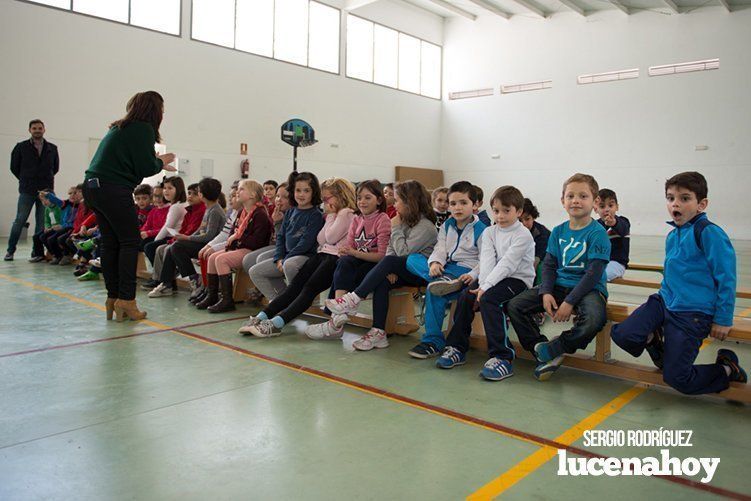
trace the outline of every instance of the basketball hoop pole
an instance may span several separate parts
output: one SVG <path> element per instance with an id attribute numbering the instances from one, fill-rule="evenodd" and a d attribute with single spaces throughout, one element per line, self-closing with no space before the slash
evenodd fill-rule
<path id="1" fill-rule="evenodd" d="M 299 146 L 295 145 L 293 147 L 293 172 L 297 172 L 297 151 L 298 147 Z"/>

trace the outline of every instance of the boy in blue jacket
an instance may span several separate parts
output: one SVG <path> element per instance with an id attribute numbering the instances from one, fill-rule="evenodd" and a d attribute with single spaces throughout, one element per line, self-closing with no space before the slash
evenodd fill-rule
<path id="1" fill-rule="evenodd" d="M 637 358 L 646 349 L 656 366 L 663 370 L 663 381 L 675 389 L 685 394 L 700 394 L 720 392 L 728 388 L 730 381 L 747 383 L 747 375 L 739 364 L 737 355 L 732 350 L 720 349 L 714 364 L 693 365 L 703 340 L 709 335 L 720 340 L 725 339 L 732 326 L 735 301 L 736 273 L 735 253 L 727 234 L 718 226 L 710 222 L 704 212 L 708 204 L 706 179 L 699 172 L 685 172 L 668 179 L 665 185 L 667 208 L 672 220 L 667 223 L 675 228 L 667 235 L 663 282 L 659 292 L 653 295 L 622 323 L 612 326 L 611 337 L 616 344 Z"/>

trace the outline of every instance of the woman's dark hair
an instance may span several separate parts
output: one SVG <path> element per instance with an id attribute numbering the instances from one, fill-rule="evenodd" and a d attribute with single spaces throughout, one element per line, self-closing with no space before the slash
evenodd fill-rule
<path id="1" fill-rule="evenodd" d="M 148 123 L 153 127 L 156 135 L 156 142 L 161 142 L 161 138 L 159 129 L 163 117 L 164 101 L 161 95 L 154 91 L 146 91 L 134 95 L 128 102 L 126 106 L 126 116 L 110 124 L 110 127 L 124 128 L 131 123 L 135 121 L 140 121 Z"/>
<path id="2" fill-rule="evenodd" d="M 408 208 L 408 214 L 404 215 L 400 214 L 402 221 L 409 227 L 413 227 L 418 224 L 422 216 L 434 223 L 436 222 L 436 216 L 431 203 L 431 196 L 425 187 L 420 182 L 413 180 L 402 181 L 395 184 L 395 193 Z"/>
<path id="3" fill-rule="evenodd" d="M 322 202 L 320 184 L 318 178 L 312 172 L 293 172 L 289 175 L 288 182 L 288 198 L 291 207 L 297 207 L 298 203 L 295 199 L 295 183 L 301 181 L 308 182 L 312 191 L 312 197 L 311 204 L 315 207 L 320 206 Z"/>
<path id="4" fill-rule="evenodd" d="M 183 179 L 178 176 L 172 176 L 170 177 L 165 177 L 162 184 L 170 184 L 174 187 L 176 191 L 174 199 L 169 202 L 171 203 L 183 203 L 187 201 L 187 196 L 185 186 Z"/>
<path id="5" fill-rule="evenodd" d="M 376 179 L 371 179 L 373 180 L 364 181 L 359 184 L 357 188 L 357 196 L 364 189 L 370 192 L 377 197 L 378 201 L 377 210 L 380 212 L 386 212 L 387 207 L 386 201 L 382 190 L 380 181 Z M 356 214 L 360 214 L 361 213 L 359 209 L 357 209 Z"/>

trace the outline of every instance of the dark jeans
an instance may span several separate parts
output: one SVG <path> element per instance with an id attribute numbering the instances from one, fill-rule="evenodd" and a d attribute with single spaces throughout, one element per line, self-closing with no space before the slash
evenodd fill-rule
<path id="1" fill-rule="evenodd" d="M 332 286 L 332 291 L 340 290 L 351 291 L 355 289 L 364 279 L 367 274 L 374 268 L 377 263 L 365 261 L 352 256 L 344 256 L 339 258 L 334 275 Z"/>
<path id="2" fill-rule="evenodd" d="M 504 309 L 504 304 L 528 288 L 523 281 L 513 278 L 506 278 L 484 293 L 480 300 L 479 308 L 482 318 L 487 340 L 489 356 L 511 361 L 515 358 L 515 353 L 508 339 Z M 475 314 L 476 295 L 469 292 L 478 286 L 477 281 L 460 293 L 455 309 L 452 328 L 446 340 L 446 345 L 455 347 L 464 353 L 468 352 L 472 324 Z"/>
<path id="3" fill-rule="evenodd" d="M 145 250 L 145 246 L 150 243 L 154 241 L 156 239 L 153 237 L 148 237 L 140 240 L 139 247 L 139 251 L 144 252 Z"/>
<path id="4" fill-rule="evenodd" d="M 143 245 L 143 251 L 145 255 L 153 266 L 155 258 L 157 248 L 162 245 L 168 243 L 169 239 L 163 239 L 159 240 L 153 240 L 150 242 Z M 140 238 L 140 231 L 139 233 L 139 240 Z"/>
<path id="5" fill-rule="evenodd" d="M 56 233 L 53 229 L 48 231 L 41 231 L 34 234 L 32 238 L 33 244 L 32 252 L 32 256 L 44 256 L 45 252 L 46 240 Z"/>
<path id="6" fill-rule="evenodd" d="M 44 239 L 44 244 L 48 251 L 58 259 L 64 256 L 65 241 L 71 233 L 72 229 L 63 229 L 54 231 Z"/>
<path id="7" fill-rule="evenodd" d="M 86 181 L 84 189 L 84 197 L 96 215 L 101 238 L 100 251 L 101 263 L 108 297 L 129 300 L 135 299 L 136 291 L 136 270 L 140 237 L 136 207 L 133 202 L 132 190 L 126 186 L 102 181 L 100 187 L 92 186 L 92 182 Z"/>
<path id="8" fill-rule="evenodd" d="M 197 273 L 192 262 L 192 258 L 197 258 L 200 250 L 204 247 L 204 243 L 188 241 L 177 241 L 168 247 L 164 257 L 160 279 L 160 283 L 171 284 L 176 277 L 176 271 L 183 277 L 187 278 Z"/>
<path id="9" fill-rule="evenodd" d="M 564 353 L 573 353 L 577 350 L 585 348 L 604 326 L 607 320 L 606 305 L 606 300 L 599 291 L 592 290 L 582 298 L 580 302 L 573 309 L 575 315 L 573 328 L 562 332 L 558 340 Z M 513 298 L 508 304 L 507 309 L 511 322 L 524 349 L 533 353 L 535 344 L 548 341 L 547 337 L 541 335 L 539 328 L 532 315 L 544 312 L 542 297 L 538 293 L 540 288 L 534 288 L 526 291 Z M 556 286 L 552 294 L 558 306 L 564 301 L 571 289 Z"/>
<path id="10" fill-rule="evenodd" d="M 405 286 L 422 286 L 427 284 L 425 280 L 409 272 L 406 266 L 407 256 L 386 256 L 377 263 L 354 291 L 362 299 L 373 293 L 373 328 L 384 329 L 388 312 L 389 300 L 389 290 Z M 397 275 L 397 280 L 393 285 L 385 278 L 389 274 Z"/>
<path id="11" fill-rule="evenodd" d="M 712 316 L 699 312 L 672 312 L 666 308 L 660 294 L 652 294 L 646 303 L 642 305 L 624 321 L 612 327 L 611 338 L 621 348 L 636 357 L 641 355 L 646 345 L 649 334 L 661 330 L 664 339 L 663 372 L 663 381 L 675 389 L 686 394 L 700 394 L 720 392 L 728 388 L 729 380 L 724 368 L 719 364 L 694 365 L 700 347 L 704 338 L 711 332 Z"/>
<path id="12" fill-rule="evenodd" d="M 280 315 L 286 324 L 306 311 L 311 305 L 317 296 L 331 286 L 339 257 L 322 253 L 317 253 L 306 262 L 291 282 L 263 311 L 270 318 Z"/>
<path id="13" fill-rule="evenodd" d="M 44 230 L 44 206 L 36 194 L 19 193 L 16 216 L 12 224 L 7 250 L 8 253 L 14 254 L 17 248 L 17 244 L 24 226 L 28 219 L 32 209 L 36 204 L 35 213 L 35 223 L 34 236 Z M 36 253 L 36 247 L 31 256 L 43 255 L 43 249 L 41 254 Z"/>

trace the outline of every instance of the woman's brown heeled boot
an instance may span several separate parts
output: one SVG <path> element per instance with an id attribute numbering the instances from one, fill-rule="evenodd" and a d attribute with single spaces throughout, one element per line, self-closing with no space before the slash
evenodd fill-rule
<path id="1" fill-rule="evenodd" d="M 144 311 L 140 311 L 137 306 L 136 300 L 128 300 L 117 299 L 114 305 L 114 309 L 116 320 L 117 322 L 121 322 L 128 318 L 135 321 L 144 319 L 148 314 Z"/>
<path id="2" fill-rule="evenodd" d="M 113 318 L 115 301 L 116 303 L 117 299 L 118 298 L 109 298 L 109 296 L 106 300 L 105 304 L 106 310 L 106 319 L 108 320 L 112 320 Z"/>

